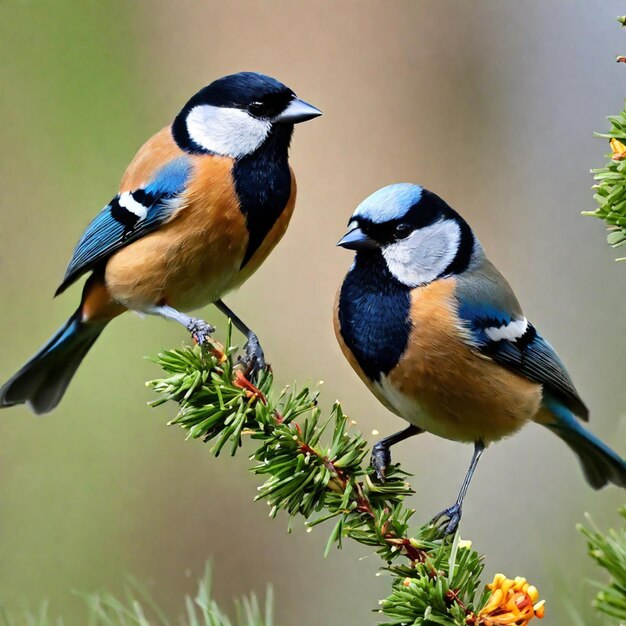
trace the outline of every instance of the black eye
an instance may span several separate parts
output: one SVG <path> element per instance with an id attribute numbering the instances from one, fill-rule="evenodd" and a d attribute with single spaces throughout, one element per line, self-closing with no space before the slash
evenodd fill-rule
<path id="1" fill-rule="evenodd" d="M 403 239 L 409 236 L 412 231 L 412 227 L 408 224 L 400 223 L 395 227 L 394 234 L 395 239 Z"/>
<path id="2" fill-rule="evenodd" d="M 264 102 L 253 102 L 248 106 L 248 110 L 253 116 L 258 117 L 263 117 L 267 115 L 267 108 Z"/>

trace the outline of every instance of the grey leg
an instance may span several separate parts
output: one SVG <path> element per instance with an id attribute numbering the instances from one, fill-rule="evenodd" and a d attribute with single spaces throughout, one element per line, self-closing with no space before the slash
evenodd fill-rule
<path id="1" fill-rule="evenodd" d="M 222 300 L 217 300 L 214 304 L 223 314 L 230 318 L 235 327 L 247 338 L 246 349 L 246 365 L 251 375 L 256 378 L 257 374 L 262 370 L 266 368 L 266 364 L 264 354 L 257 336 Z"/>
<path id="2" fill-rule="evenodd" d="M 395 444 L 400 442 L 406 439 L 424 432 L 423 430 L 414 425 L 410 425 L 405 429 L 391 435 L 377 442 L 373 447 L 370 463 L 375 472 L 378 479 L 382 482 L 384 481 L 386 470 L 391 463 L 391 458 L 390 447 Z"/>
<path id="3" fill-rule="evenodd" d="M 189 316 L 184 313 L 179 311 L 167 305 L 153 307 L 142 312 L 149 314 L 157 315 L 176 322 L 184 326 L 191 334 L 193 338 L 197 343 L 202 345 L 215 330 L 215 328 L 203 320 Z"/>
<path id="4" fill-rule="evenodd" d="M 430 524 L 434 524 L 443 518 L 449 519 L 442 527 L 444 536 L 452 534 L 456 531 L 460 522 L 462 514 L 462 507 L 464 499 L 480 458 L 485 448 L 483 441 L 477 441 L 474 446 L 474 450 L 471 463 L 462 485 L 456 501 L 454 505 L 443 511 L 434 517 Z"/>

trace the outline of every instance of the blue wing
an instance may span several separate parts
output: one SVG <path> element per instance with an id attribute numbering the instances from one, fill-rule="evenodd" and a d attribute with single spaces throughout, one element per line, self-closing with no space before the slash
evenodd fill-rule
<path id="1" fill-rule="evenodd" d="M 457 294 L 459 305 L 459 316 L 471 336 L 472 344 L 481 354 L 535 382 L 542 384 L 551 395 L 583 420 L 588 420 L 588 410 L 580 398 L 568 373 L 556 352 L 548 342 L 541 337 L 534 327 L 523 315 L 508 283 L 497 273 L 498 279 L 494 280 L 496 270 L 489 268 L 488 272 L 473 277 L 466 283 L 458 281 Z"/>
<path id="2" fill-rule="evenodd" d="M 85 273 L 91 270 L 117 250 L 153 231 L 169 219 L 179 206 L 175 199 L 184 191 L 190 173 L 191 165 L 187 157 L 183 156 L 171 161 L 157 171 L 153 178 L 145 187 L 118 194 L 96 217 L 89 225 L 77 245 L 67 269 L 64 278 L 55 295 L 60 294 Z"/>

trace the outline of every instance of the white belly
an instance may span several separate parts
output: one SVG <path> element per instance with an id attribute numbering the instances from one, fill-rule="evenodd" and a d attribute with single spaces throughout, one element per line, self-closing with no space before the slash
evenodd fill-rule
<path id="1" fill-rule="evenodd" d="M 401 392 L 394 388 L 387 377 L 383 376 L 379 382 L 374 383 L 378 393 L 384 397 L 386 401 L 392 408 L 396 414 L 412 424 L 423 430 L 444 438 L 451 439 L 455 439 L 453 429 L 447 429 L 446 424 L 429 413 L 429 411 L 416 400 L 405 395 Z"/>

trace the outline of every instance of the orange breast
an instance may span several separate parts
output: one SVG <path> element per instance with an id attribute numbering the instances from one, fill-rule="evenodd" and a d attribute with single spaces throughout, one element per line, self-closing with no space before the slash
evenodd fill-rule
<path id="1" fill-rule="evenodd" d="M 398 364 L 381 383 L 381 388 L 389 401 L 405 419 L 437 435 L 454 440 L 473 441 L 480 439 L 488 443 L 514 433 L 537 414 L 541 401 L 541 386 L 504 368 L 488 358 L 484 357 L 468 345 L 469 338 L 459 322 L 454 295 L 454 279 L 443 279 L 412 292 L 411 316 L 413 327 L 408 348 Z"/>
<path id="2" fill-rule="evenodd" d="M 480 354 L 468 345 L 469 339 L 459 320 L 454 295 L 454 279 L 443 279 L 414 290 L 411 297 L 411 319 L 413 324 L 407 348 L 396 366 L 378 381 L 370 380 L 341 336 L 335 304 L 335 331 L 342 351 L 359 376 L 379 400 L 390 410 L 418 427 L 442 437 L 454 440 L 472 442 L 480 439 L 487 443 L 514 433 L 538 413 L 541 401 L 541 386 L 504 368 Z"/>
<path id="3" fill-rule="evenodd" d="M 134 242 L 114 254 L 107 264 L 105 278 L 110 292 L 115 299 L 131 308 L 140 310 L 159 303 L 166 303 L 181 310 L 195 309 L 214 301 L 231 288 L 233 277 L 237 274 L 247 246 L 248 235 L 244 217 L 239 208 L 232 178 L 232 160 L 224 157 L 194 156 L 194 170 L 187 190 L 182 198 L 182 206 L 170 221 L 153 233 Z"/>
<path id="4" fill-rule="evenodd" d="M 130 244 L 112 255 L 106 266 L 105 281 L 112 298 L 130 308 L 140 310 L 163 303 L 184 311 L 196 309 L 216 300 L 240 285 L 258 268 L 285 233 L 295 205 L 296 191 L 295 179 L 291 171 L 291 195 L 286 207 L 262 243 L 245 266 L 241 268 L 249 238 L 244 215 L 240 209 L 232 174 L 233 160 L 225 157 L 200 155 L 191 157 L 193 169 L 187 189 L 181 199 L 181 206 L 168 223 L 163 225 L 156 231 Z M 163 163 L 183 154 L 176 145 L 168 128 L 155 135 L 140 151 L 129 167 L 122 181 L 121 191 L 143 186 Z"/>

